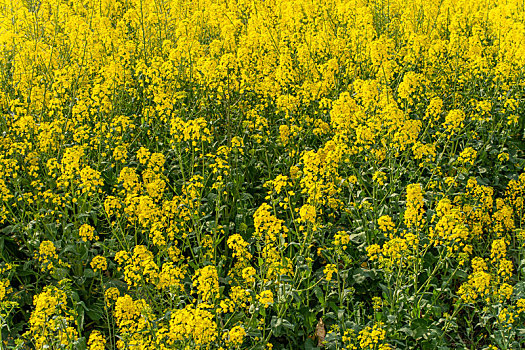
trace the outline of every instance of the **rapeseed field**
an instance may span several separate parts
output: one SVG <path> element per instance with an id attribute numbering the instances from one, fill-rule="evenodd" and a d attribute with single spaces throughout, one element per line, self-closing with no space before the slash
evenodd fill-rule
<path id="1" fill-rule="evenodd" d="M 0 349 L 98 350 L 229 349 L 523 349 L 525 342 L 525 2 L 519 0 L 0 0 Z"/>

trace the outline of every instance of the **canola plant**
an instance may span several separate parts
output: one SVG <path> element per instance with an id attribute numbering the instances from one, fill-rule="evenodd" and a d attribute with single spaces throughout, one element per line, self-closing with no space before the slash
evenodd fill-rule
<path id="1" fill-rule="evenodd" d="M 0 349 L 102 350 L 127 349 L 522 349 L 525 345 L 525 80 L 525 2 L 515 0 L 0 0 Z"/>

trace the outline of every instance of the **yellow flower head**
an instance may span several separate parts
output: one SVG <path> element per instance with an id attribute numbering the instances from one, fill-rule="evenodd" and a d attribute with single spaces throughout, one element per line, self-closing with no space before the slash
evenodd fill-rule
<path id="1" fill-rule="evenodd" d="M 83 224 L 79 229 L 79 235 L 81 239 L 85 242 L 98 239 L 98 236 L 96 236 L 94 227 L 91 226 L 87 224 Z"/>
<path id="2" fill-rule="evenodd" d="M 96 271 L 98 270 L 103 271 L 107 270 L 107 261 L 105 257 L 98 255 L 93 258 L 91 262 L 91 267 Z"/>
<path id="3" fill-rule="evenodd" d="M 258 296 L 257 294 L 257 300 L 266 308 L 267 308 L 274 303 L 274 297 L 272 292 L 268 290 L 264 290 L 266 291 L 262 291 Z"/>
<path id="4" fill-rule="evenodd" d="M 247 334 L 245 330 L 242 326 L 235 326 L 228 332 L 223 335 L 223 339 L 224 339 L 228 346 L 233 347 L 241 346 L 246 335 Z"/>
<path id="5" fill-rule="evenodd" d="M 104 336 L 100 331 L 96 330 L 95 330 L 93 331 L 92 331 L 89 337 L 88 344 L 88 350 L 104 350 L 105 348 L 106 340 Z"/>
<path id="6" fill-rule="evenodd" d="M 304 204 L 300 209 L 299 213 L 301 221 L 301 222 L 310 223 L 315 223 L 316 217 L 316 211 L 315 207 L 309 204 Z"/>

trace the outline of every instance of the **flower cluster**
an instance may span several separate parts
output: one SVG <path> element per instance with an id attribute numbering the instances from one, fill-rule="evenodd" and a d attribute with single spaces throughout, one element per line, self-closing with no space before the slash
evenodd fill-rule
<path id="1" fill-rule="evenodd" d="M 525 236 L 525 154 L 523 148 L 524 117 L 525 11 L 523 0 L 474 1 L 470 0 L 318 0 L 188 0 L 0 0 L 0 347 L 8 349 L 242 349 L 301 348 L 354 349 L 421 348 L 525 348 L 525 297 L 523 284 Z"/>

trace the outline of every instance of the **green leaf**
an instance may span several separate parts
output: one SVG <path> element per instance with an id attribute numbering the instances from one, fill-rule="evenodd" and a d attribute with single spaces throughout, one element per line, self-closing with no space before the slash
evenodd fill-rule
<path id="1" fill-rule="evenodd" d="M 315 286 L 313 289 L 314 293 L 322 306 L 324 309 L 325 303 L 324 293 L 319 286 Z"/>
<path id="2" fill-rule="evenodd" d="M 423 335 L 427 334 L 428 330 L 428 326 L 429 326 L 431 322 L 428 319 L 424 318 L 419 318 L 411 321 L 411 329 L 413 333 L 413 336 L 417 339 L 423 337 Z"/>
<path id="3" fill-rule="evenodd" d="M 316 346 L 313 340 L 309 338 L 308 337 L 304 344 L 304 350 L 319 350 L 320 348 Z"/>

